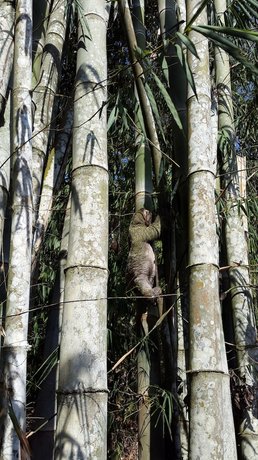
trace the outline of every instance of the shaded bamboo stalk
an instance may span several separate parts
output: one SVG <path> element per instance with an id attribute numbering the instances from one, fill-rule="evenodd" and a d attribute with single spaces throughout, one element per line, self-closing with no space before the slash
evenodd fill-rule
<path id="1" fill-rule="evenodd" d="M 129 51 L 132 68 L 134 74 L 136 87 L 146 130 L 152 154 L 152 158 L 156 181 L 156 185 L 158 185 L 161 173 L 161 164 L 162 156 L 156 129 L 156 126 L 150 103 L 147 96 L 144 85 L 144 71 L 139 61 L 136 56 L 137 41 L 136 38 L 132 21 L 128 0 L 119 0 L 120 11 L 125 26 L 125 30 L 128 42 Z"/>
<path id="2" fill-rule="evenodd" d="M 14 33 L 15 11 L 13 4 L 13 2 L 1 0 L 0 3 L 0 51 L 1 49 L 0 58 L 0 127 L 3 123 L 4 119 L 4 112 L 8 95 L 8 87 L 10 80 L 12 69 L 13 64 L 14 42 Z M 2 158 L 1 161 L 2 164 Z"/>
<path id="3" fill-rule="evenodd" d="M 66 28 L 67 0 L 54 0 L 50 17 L 48 24 L 44 48 L 38 82 L 33 92 L 33 102 L 35 106 L 33 137 L 33 189 L 35 218 L 37 220 L 38 207 L 40 196 L 43 173 L 47 156 L 47 149 L 49 142 L 50 125 L 52 121 L 54 102 L 58 86 L 61 70 L 61 62 L 62 52 L 65 36 Z M 35 220 L 36 227 L 34 240 L 37 246 L 37 239 L 42 231 L 40 224 Z"/>
<path id="4" fill-rule="evenodd" d="M 243 459 L 247 460 L 258 457 L 258 393 L 257 389 L 258 361 L 257 336 L 255 314 L 252 293 L 250 287 L 250 281 L 248 259 L 248 253 L 246 225 L 241 207 L 242 199 L 240 190 L 238 162 L 235 147 L 235 140 L 234 117 L 232 99 L 229 57 L 225 51 L 216 48 L 215 60 L 216 64 L 216 78 L 219 107 L 219 130 L 226 131 L 229 142 L 221 152 L 223 157 L 222 165 L 223 179 L 223 187 L 225 191 L 226 212 L 225 227 L 225 233 L 227 257 L 227 264 L 229 268 L 230 290 L 234 328 L 235 341 L 238 366 L 237 373 L 240 378 L 240 387 L 246 394 L 246 403 L 241 405 L 241 418 L 239 430 L 239 434 Z M 218 18 L 220 23 L 224 24 L 224 13 L 228 4 L 223 0 L 216 0 L 215 5 Z"/>
<path id="5" fill-rule="evenodd" d="M 167 363 L 167 374 L 170 374 L 170 387 L 175 400 L 172 423 L 173 453 L 176 459 L 188 455 L 186 426 L 190 423 L 186 423 L 185 417 L 188 411 L 182 409 L 186 402 L 178 400 L 178 381 L 180 381 L 180 388 L 184 387 L 186 392 L 186 373 L 182 366 L 186 364 L 186 356 L 188 352 L 188 290 L 187 255 L 187 241 L 188 237 L 187 230 L 187 201 L 188 197 L 187 188 L 187 126 L 186 93 L 187 87 L 185 74 L 177 56 L 175 44 L 179 44 L 175 34 L 180 25 L 179 20 L 185 23 L 184 9 L 179 17 L 179 3 L 174 0 L 158 0 L 160 23 L 160 28 L 164 49 L 164 62 L 163 66 L 166 70 L 170 97 L 178 113 L 182 126 L 181 130 L 173 118 L 171 121 L 173 138 L 173 158 L 178 165 L 173 165 L 173 184 L 178 184 L 177 192 L 172 203 L 175 209 L 181 209 L 177 224 L 174 217 L 176 213 L 171 211 L 170 226 L 163 238 L 165 265 L 167 269 L 166 279 L 169 291 L 175 293 L 177 288 L 176 283 L 178 279 L 181 295 L 181 301 L 175 307 L 168 318 L 168 322 L 170 333 L 170 363 Z M 180 366 L 176 362 L 180 358 Z M 168 242 L 164 241 L 166 235 Z M 185 382 L 181 381 L 184 376 Z M 180 376 L 178 372 L 180 367 Z"/>
<path id="6" fill-rule="evenodd" d="M 141 105 L 139 103 L 137 88 L 135 83 L 136 106 L 135 109 L 135 122 L 137 129 L 135 140 L 136 151 L 135 160 L 135 207 L 136 211 L 142 208 L 152 209 L 152 201 L 151 197 L 152 187 L 152 169 L 150 153 L 146 144 L 140 121 L 142 117 Z M 150 460 L 150 454 L 151 421 L 150 406 L 149 390 L 150 382 L 150 357 L 144 345 L 139 351 L 137 358 L 137 368 L 138 386 L 137 390 L 140 397 L 138 411 L 138 454 L 139 460 Z M 132 9 L 133 25 L 137 46 L 143 50 L 146 48 L 146 41 L 144 21 L 145 11 L 145 0 L 134 0 Z M 146 311 L 142 311 L 142 302 L 138 301 L 136 306 L 137 310 L 136 319 L 136 327 L 139 337 L 146 336 L 149 331 L 148 322 L 147 303 L 146 306 Z"/>

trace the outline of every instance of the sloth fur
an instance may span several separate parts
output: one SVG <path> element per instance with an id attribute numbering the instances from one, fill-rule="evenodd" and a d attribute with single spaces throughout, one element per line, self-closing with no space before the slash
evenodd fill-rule
<path id="1" fill-rule="evenodd" d="M 160 217 L 158 215 L 152 224 L 152 213 L 143 207 L 133 215 L 129 228 L 130 249 L 128 258 L 127 269 L 127 276 L 129 287 L 135 287 L 139 291 L 141 295 L 149 297 L 157 297 L 161 292 L 159 287 L 153 287 L 156 272 L 155 265 L 155 256 L 150 242 L 154 241 L 160 237 L 161 229 Z"/>

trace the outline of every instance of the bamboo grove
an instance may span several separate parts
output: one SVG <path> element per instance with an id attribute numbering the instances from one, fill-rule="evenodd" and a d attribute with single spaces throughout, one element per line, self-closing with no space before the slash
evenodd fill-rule
<path id="1" fill-rule="evenodd" d="M 253 460 L 258 458 L 257 317 L 257 169 L 257 42 L 258 0 L 51 0 L 0 0 L 0 228 L 1 266 L 0 439 L 1 459 L 181 460 Z M 163 293 L 155 299 L 141 297 L 126 280 L 126 263 L 129 251 L 128 230 L 133 213 L 144 207 L 161 218 L 161 238 L 153 244 L 156 262 L 156 285 Z"/>

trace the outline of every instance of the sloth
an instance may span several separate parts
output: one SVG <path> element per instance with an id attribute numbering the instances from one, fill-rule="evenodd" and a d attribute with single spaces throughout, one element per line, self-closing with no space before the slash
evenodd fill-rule
<path id="1" fill-rule="evenodd" d="M 160 237 L 161 227 L 160 217 L 158 215 L 152 224 L 152 214 L 149 210 L 142 208 L 133 215 L 129 228 L 130 248 L 127 265 L 127 278 L 129 286 L 133 284 L 140 294 L 146 297 L 156 297 L 160 295 L 161 291 L 159 287 L 153 287 L 156 272 L 155 267 L 155 256 L 150 242 L 154 241 Z"/>

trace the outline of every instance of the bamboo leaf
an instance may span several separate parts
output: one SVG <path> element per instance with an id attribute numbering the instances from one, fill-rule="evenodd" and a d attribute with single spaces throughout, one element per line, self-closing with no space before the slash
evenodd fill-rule
<path id="1" fill-rule="evenodd" d="M 162 135 L 164 142 L 166 142 L 165 137 L 164 131 L 162 125 L 160 116 L 157 104 L 156 103 L 154 96 L 150 87 L 147 83 L 145 83 L 145 87 L 147 95 L 151 105 L 152 109 Z"/>
<path id="2" fill-rule="evenodd" d="M 181 46 L 177 44 L 175 45 L 178 58 L 185 72 L 185 73 L 187 80 L 191 87 L 196 97 L 197 97 L 196 89 L 194 80 L 193 75 L 191 69 L 190 69 L 186 58 Z"/>
<path id="3" fill-rule="evenodd" d="M 185 35 L 179 32 L 176 32 L 176 34 L 179 39 L 193 55 L 198 59 L 199 59 L 199 57 L 197 53 L 196 48 L 193 42 Z"/>
<path id="4" fill-rule="evenodd" d="M 139 125 L 140 123 L 140 129 L 144 136 L 145 138 L 146 136 L 146 131 L 144 122 L 142 113 L 139 102 L 137 102 L 136 105 L 135 110 L 135 114 L 137 114 Z"/>
<path id="5" fill-rule="evenodd" d="M 256 0 L 247 0 L 249 1 L 244 3 L 249 4 L 247 3 L 251 4 L 256 8 L 258 8 L 258 1 Z M 243 0 L 241 0 L 242 1 L 238 3 L 240 4 Z"/>
<path id="6" fill-rule="evenodd" d="M 245 22 L 243 19 L 242 14 L 239 14 L 239 11 L 233 6 L 230 7 L 230 14 L 229 11 L 225 12 L 225 19 L 227 23 L 232 22 L 232 18 L 231 13 L 232 13 L 234 20 L 238 26 L 239 27 L 243 29 L 245 28 Z"/>
<path id="7" fill-rule="evenodd" d="M 171 98 L 167 90 L 164 85 L 159 78 L 153 71 L 152 74 L 157 85 L 174 119 L 180 129 L 182 129 L 182 125 L 177 111 L 175 106 L 171 99 Z"/>
<path id="8" fill-rule="evenodd" d="M 118 109 L 118 103 L 120 94 L 118 90 L 118 93 L 115 104 L 109 115 L 107 125 L 107 131 L 109 131 L 109 130 L 116 121 L 117 119 L 119 110 Z"/>
<path id="9" fill-rule="evenodd" d="M 141 47 L 137 46 L 136 45 L 134 49 L 135 57 L 139 60 L 141 60 L 152 54 L 152 51 L 147 49 L 142 49 Z"/>
<path id="10" fill-rule="evenodd" d="M 245 39 L 251 41 L 258 42 L 258 33 L 247 29 L 244 30 L 231 27 L 214 26 L 208 25 L 202 25 L 200 26 L 194 26 L 191 28 L 195 30 L 199 29 L 203 31 L 212 31 L 217 32 L 216 36 L 223 34 L 231 36 L 237 38 Z M 232 45 L 237 46 L 232 43 L 233 42 L 228 42 Z"/>
<path id="11" fill-rule="evenodd" d="M 229 10 L 235 15 L 233 16 L 237 16 L 236 12 L 244 12 L 244 13 L 252 24 L 254 21 L 254 19 L 258 17 L 258 4 L 257 0 L 239 0 L 241 1 L 234 2 L 229 6 Z"/>
<path id="12" fill-rule="evenodd" d="M 82 6 L 80 2 L 78 1 L 74 2 L 76 3 L 78 10 L 78 18 L 81 24 L 81 25 L 83 32 L 84 38 L 86 37 L 91 40 L 92 40 L 92 35 L 89 27 L 88 22 L 85 17 L 84 11 Z"/>
<path id="13" fill-rule="evenodd" d="M 123 107 L 120 106 L 120 107 L 122 114 L 122 121 L 123 129 L 124 127 L 125 131 L 128 131 L 129 129 L 129 127 L 127 119 L 127 109 Z"/>
<path id="14" fill-rule="evenodd" d="M 224 36 L 212 30 L 214 26 L 192 26 L 192 29 L 200 33 L 205 36 L 212 41 L 216 45 L 220 47 L 234 58 L 244 66 L 250 69 L 254 74 L 258 75 L 258 65 L 254 64 L 247 58 L 235 44 Z M 218 29 L 221 30 L 220 26 Z M 228 29 L 227 27 L 223 29 Z"/>
<path id="15" fill-rule="evenodd" d="M 258 17 L 258 13 L 249 5 L 248 4 L 244 5 L 245 4 L 239 4 L 238 6 L 239 8 L 249 20 L 250 21 L 252 22 L 253 19 Z"/>

